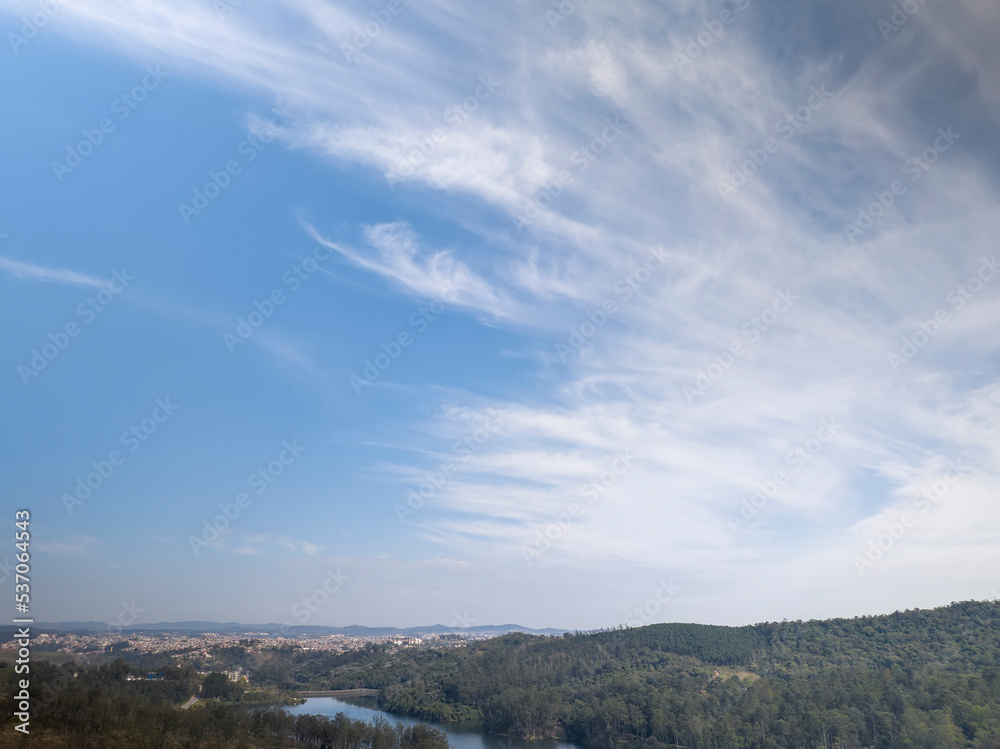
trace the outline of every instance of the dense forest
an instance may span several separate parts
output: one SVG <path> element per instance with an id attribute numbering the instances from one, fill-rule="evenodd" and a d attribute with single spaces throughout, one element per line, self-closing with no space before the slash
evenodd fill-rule
<path id="1" fill-rule="evenodd" d="M 371 724 L 338 716 L 334 719 L 310 715 L 293 716 L 275 707 L 250 709 L 228 701 L 203 701 L 187 711 L 178 707 L 198 690 L 198 678 L 191 668 L 166 669 L 163 681 L 125 680 L 132 671 L 124 661 L 85 669 L 71 664 L 56 666 L 42 662 L 32 663 L 32 691 L 35 696 L 29 737 L 16 733 L 8 710 L 0 734 L 0 747 L 25 747 L 79 749 L 280 749 L 447 749 L 448 743 L 443 732 L 424 726 L 407 727 L 380 721 Z M 0 669 L 0 696 L 6 706 L 14 704 L 14 669 L 9 666 Z"/>
<path id="2" fill-rule="evenodd" d="M 527 737 L 563 737 L 594 747 L 717 749 L 1000 749 L 1000 603 L 966 602 L 935 610 L 914 610 L 883 616 L 733 627 L 669 624 L 550 637 L 516 634 L 462 646 L 403 648 L 389 644 L 339 653 L 268 646 L 267 641 L 246 641 L 244 646 L 211 649 L 216 668 L 242 667 L 252 673 L 255 689 L 276 694 L 302 689 L 379 688 L 379 705 L 387 711 L 441 721 L 476 720 L 490 733 Z M 78 671 L 75 666 L 34 665 L 33 683 L 42 699 L 32 723 L 34 733 L 72 737 L 67 743 L 36 743 L 32 746 L 103 747 L 446 747 L 440 732 L 289 715 L 279 710 L 247 707 L 248 695 L 216 674 L 200 682 L 193 667 L 164 669 L 165 681 L 125 681 L 126 674 L 160 666 L 163 658 L 124 651 L 112 655 L 129 660 Z M 176 709 L 201 683 L 203 695 L 221 698 L 185 711 Z M 3 699 L 11 692 L 11 668 L 1 669 Z"/>
<path id="3" fill-rule="evenodd" d="M 571 738 L 594 746 L 668 747 L 678 745 L 694 749 L 897 749 L 1000 749 L 1000 604 L 969 602 L 929 611 L 914 610 L 883 616 L 805 622 L 795 621 L 733 628 L 673 623 L 551 638 L 514 634 L 461 648 L 404 650 L 371 647 L 361 651 L 338 654 L 295 653 L 261 670 L 278 684 L 324 688 L 371 687 L 381 689 L 380 705 L 388 711 L 439 720 L 477 719 L 493 733 Z"/>

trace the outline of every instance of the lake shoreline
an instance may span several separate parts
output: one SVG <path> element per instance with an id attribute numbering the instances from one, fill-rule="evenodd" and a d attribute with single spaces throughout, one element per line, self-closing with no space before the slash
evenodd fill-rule
<path id="1" fill-rule="evenodd" d="M 478 725 L 466 721 L 446 722 L 431 721 L 393 713 L 359 704 L 352 700 L 369 701 L 376 695 L 375 695 L 305 696 L 305 692 L 298 694 L 306 700 L 303 704 L 292 707 L 282 706 L 286 711 L 296 715 L 308 714 L 332 717 L 341 712 L 351 719 L 369 721 L 380 718 L 394 724 L 414 725 L 421 724 L 443 731 L 447 735 L 450 746 L 456 749 L 590 749 L 578 743 L 562 739 L 522 739 L 487 733 Z M 361 690 L 336 690 L 356 692 Z"/>

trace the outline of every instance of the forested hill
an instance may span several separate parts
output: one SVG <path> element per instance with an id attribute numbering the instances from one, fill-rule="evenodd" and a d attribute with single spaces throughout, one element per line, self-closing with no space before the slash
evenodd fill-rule
<path id="1" fill-rule="evenodd" d="M 963 602 L 932 610 L 910 610 L 882 616 L 758 625 L 752 627 L 766 639 L 768 648 L 766 662 L 777 668 L 813 668 L 862 664 L 871 667 L 886 667 L 895 664 L 917 667 L 933 665 L 949 670 L 968 671 L 989 666 L 1000 666 L 1000 602 Z"/>
<path id="2" fill-rule="evenodd" d="M 717 665 L 748 666 L 759 660 L 768 649 L 767 635 L 753 627 L 731 627 L 695 624 L 659 624 L 639 628 L 606 631 L 593 634 L 578 634 L 566 637 L 560 642 L 550 642 L 552 648 L 571 651 L 578 646 L 587 649 L 612 649 L 619 655 L 661 652 L 685 656 L 695 656 L 705 663 Z"/>
<path id="3" fill-rule="evenodd" d="M 619 654 L 649 650 L 696 657 L 706 664 L 755 667 L 767 672 L 850 665 L 886 667 L 896 663 L 916 666 L 934 663 L 951 670 L 964 670 L 996 664 L 994 660 L 1000 639 L 1000 603 L 964 602 L 933 610 L 910 610 L 887 615 L 803 622 L 797 621 L 730 627 L 694 624 L 661 624 L 626 630 L 614 630 L 588 635 L 575 635 L 549 646 L 555 649 L 614 647 Z"/>
<path id="4" fill-rule="evenodd" d="M 491 733 L 572 738 L 596 747 L 663 747 L 679 745 L 692 749 L 1000 749 L 1000 603 L 967 602 L 933 610 L 824 621 L 768 623 L 741 627 L 671 624 L 549 637 L 514 634 L 461 648 L 416 650 L 377 649 L 338 655 L 303 653 L 293 657 L 286 679 L 315 688 L 374 687 L 382 690 L 382 706 L 392 711 L 440 720 L 479 719 Z"/>

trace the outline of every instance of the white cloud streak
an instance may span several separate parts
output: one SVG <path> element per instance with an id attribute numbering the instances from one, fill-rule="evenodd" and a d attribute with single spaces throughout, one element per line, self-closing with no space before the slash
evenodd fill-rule
<path id="1" fill-rule="evenodd" d="M 14 278 L 22 280 L 91 287 L 96 288 L 108 288 L 108 281 L 75 271 L 58 268 L 50 268 L 12 259 L 7 257 L 0 256 L 0 270 Z"/>

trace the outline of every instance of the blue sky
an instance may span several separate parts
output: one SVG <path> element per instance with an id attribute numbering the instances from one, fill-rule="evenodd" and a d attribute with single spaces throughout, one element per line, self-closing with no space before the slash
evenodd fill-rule
<path id="1" fill-rule="evenodd" d="M 586 628 L 661 621 L 746 622 L 873 613 L 998 595 L 1000 271 L 996 270 L 1000 10 L 984 0 L 916 4 L 747 2 L 377 3 L 74 0 L 63 4 L 15 0 L 2 11 L 6 129 L 0 222 L 4 508 L 32 510 L 34 615 L 43 620 L 185 620 L 387 625 L 499 623 Z"/>

